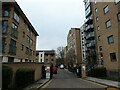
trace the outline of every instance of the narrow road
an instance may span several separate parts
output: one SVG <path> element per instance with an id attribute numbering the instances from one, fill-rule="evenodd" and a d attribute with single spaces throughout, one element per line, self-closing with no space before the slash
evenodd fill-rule
<path id="1" fill-rule="evenodd" d="M 95 83 L 85 80 L 81 79 L 82 78 L 77 78 L 77 76 L 70 72 L 63 69 L 58 69 L 58 73 L 55 75 L 54 76 L 54 77 L 48 84 L 41 88 L 91 88 L 91 90 L 93 90 L 93 88 L 96 88 L 96 90 L 104 90 L 105 86 L 103 85 L 102 85 Z"/>

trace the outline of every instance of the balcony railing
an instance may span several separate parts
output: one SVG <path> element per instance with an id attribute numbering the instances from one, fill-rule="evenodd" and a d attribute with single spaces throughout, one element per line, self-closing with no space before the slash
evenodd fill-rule
<path id="1" fill-rule="evenodd" d="M 90 47 L 94 47 L 95 46 L 95 42 L 90 42 L 92 43 L 87 44 L 88 49 Z"/>
<path id="2" fill-rule="evenodd" d="M 94 32 L 89 33 L 86 37 L 86 39 L 92 38 L 96 37 L 95 36 Z"/>
<path id="3" fill-rule="evenodd" d="M 92 22 L 93 18 L 91 15 L 90 17 L 89 17 L 85 20 L 85 24 L 88 24 Z"/>
<path id="4" fill-rule="evenodd" d="M 94 28 L 93 25 L 93 24 L 89 25 L 88 25 L 85 30 L 86 31 L 87 31 Z"/>
<path id="5" fill-rule="evenodd" d="M 16 46 L 13 46 L 12 44 L 9 44 L 9 54 L 14 55 L 16 55 L 16 48 L 17 50 Z"/>

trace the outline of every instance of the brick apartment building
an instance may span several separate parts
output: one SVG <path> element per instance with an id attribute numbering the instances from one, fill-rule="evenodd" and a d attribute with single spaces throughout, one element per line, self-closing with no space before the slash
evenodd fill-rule
<path id="1" fill-rule="evenodd" d="M 2 62 L 35 62 L 36 54 L 36 39 L 38 35 L 38 34 L 35 29 L 30 22 L 24 13 L 21 9 L 19 5 L 18 6 L 17 2 L 2 2 L 2 37 L 1 35 L 2 39 Z"/>
<path id="2" fill-rule="evenodd" d="M 120 72 L 120 0 L 116 0 L 115 2 L 93 2 L 92 5 L 93 17 L 94 15 L 93 21 L 94 19 L 94 25 L 96 37 L 96 43 L 97 41 L 96 45 L 97 57 L 98 64 L 99 66 L 103 66 L 106 67 L 107 71 L 107 73 L 109 76 L 113 76 L 114 77 L 119 76 Z"/>
<path id="3" fill-rule="evenodd" d="M 81 47 L 80 34 L 80 28 L 71 28 L 69 31 L 67 38 L 67 51 L 68 53 L 70 49 L 71 50 L 73 50 L 73 52 L 72 54 L 74 54 L 74 60 L 73 64 L 74 66 L 78 65 L 76 64 L 81 65 L 82 61 L 81 52 Z M 72 51 L 70 51 L 71 53 Z"/>
<path id="4" fill-rule="evenodd" d="M 46 64 L 54 64 L 55 66 L 56 62 L 56 57 L 55 50 L 37 50 L 36 53 L 36 61 Z"/>

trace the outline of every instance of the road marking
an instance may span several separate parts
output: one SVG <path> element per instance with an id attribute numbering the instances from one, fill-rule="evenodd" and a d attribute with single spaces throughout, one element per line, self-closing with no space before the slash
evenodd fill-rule
<path id="1" fill-rule="evenodd" d="M 107 88 L 107 86 L 102 84 L 100 84 L 96 82 L 83 79 L 79 79 L 93 84 L 95 84 L 101 86 L 105 88 Z"/>
<path id="2" fill-rule="evenodd" d="M 52 79 L 43 86 L 40 88 L 45 88 L 54 80 Z"/>
<path id="3" fill-rule="evenodd" d="M 106 89 L 109 90 L 120 90 L 120 89 L 116 88 L 112 88 L 110 87 Z"/>

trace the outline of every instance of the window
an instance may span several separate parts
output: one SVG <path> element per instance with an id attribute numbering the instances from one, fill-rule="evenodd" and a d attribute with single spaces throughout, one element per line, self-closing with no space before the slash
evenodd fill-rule
<path id="1" fill-rule="evenodd" d="M 25 38 L 25 32 L 23 32 L 23 38 Z"/>
<path id="2" fill-rule="evenodd" d="M 28 28 L 27 26 L 27 31 L 30 32 L 29 26 Z"/>
<path id="3" fill-rule="evenodd" d="M 13 23 L 12 24 L 12 29 L 17 30 L 18 26 Z"/>
<path id="4" fill-rule="evenodd" d="M 98 11 L 97 7 L 95 10 L 96 14 Z"/>
<path id="5" fill-rule="evenodd" d="M 8 62 L 14 62 L 14 57 L 8 57 Z"/>
<path id="6" fill-rule="evenodd" d="M 96 5 L 97 1 L 95 0 L 96 1 L 94 1 Z"/>
<path id="7" fill-rule="evenodd" d="M 8 25 L 8 21 L 7 20 L 3 20 L 2 23 L 2 33 L 6 33 Z"/>
<path id="8" fill-rule="evenodd" d="M 32 49 L 29 49 L 29 55 L 32 55 Z"/>
<path id="9" fill-rule="evenodd" d="M 24 45 L 21 44 L 21 49 L 23 52 L 24 48 Z"/>
<path id="10" fill-rule="evenodd" d="M 104 14 L 108 13 L 109 11 L 109 9 L 108 4 L 104 9 Z"/>
<path id="11" fill-rule="evenodd" d="M 30 43 L 30 38 L 27 34 L 27 43 Z"/>
<path id="12" fill-rule="evenodd" d="M 111 21 L 109 20 L 107 21 L 106 22 L 106 28 L 109 28 L 111 25 Z"/>
<path id="13" fill-rule="evenodd" d="M 118 21 L 120 21 L 120 11 L 117 15 Z"/>
<path id="14" fill-rule="evenodd" d="M 42 53 L 41 56 L 42 58 Z"/>
<path id="15" fill-rule="evenodd" d="M 6 38 L 4 37 L 2 37 L 2 52 L 6 51 L 5 50 L 5 46 Z"/>
<path id="16" fill-rule="evenodd" d="M 30 40 L 30 44 L 32 45 L 33 44 L 33 40 L 31 38 Z"/>
<path id="17" fill-rule="evenodd" d="M 17 33 L 18 26 L 13 23 L 12 24 L 11 34 L 12 36 L 17 38 L 18 34 L 17 36 L 18 32 Z"/>
<path id="18" fill-rule="evenodd" d="M 100 57 L 103 58 L 103 54 L 101 53 L 100 52 Z"/>
<path id="19" fill-rule="evenodd" d="M 99 20 L 99 18 L 97 16 L 96 19 L 97 23 Z"/>
<path id="20" fill-rule="evenodd" d="M 116 4 L 120 2 L 120 0 L 115 0 L 115 2 Z"/>
<path id="21" fill-rule="evenodd" d="M 110 53 L 110 57 L 111 61 L 116 61 L 116 53 Z"/>
<path id="22" fill-rule="evenodd" d="M 29 49 L 30 48 L 26 47 L 26 54 L 29 54 Z"/>
<path id="23" fill-rule="evenodd" d="M 16 53 L 16 41 L 12 39 L 11 39 L 9 47 L 9 53 L 13 55 L 17 54 Z"/>
<path id="24" fill-rule="evenodd" d="M 97 30 L 100 30 L 100 26 L 99 27 L 98 25 Z"/>
<path id="25" fill-rule="evenodd" d="M 98 41 L 100 41 L 100 34 L 98 37 Z"/>
<path id="26" fill-rule="evenodd" d="M 46 59 L 46 63 L 49 63 L 48 59 Z"/>
<path id="27" fill-rule="evenodd" d="M 19 15 L 15 10 L 14 13 L 13 17 L 19 24 Z"/>
<path id="28" fill-rule="evenodd" d="M 114 39 L 112 34 L 111 36 L 108 37 L 108 44 L 110 44 L 114 43 Z"/>
<path id="29" fill-rule="evenodd" d="M 99 50 L 102 51 L 102 46 L 99 46 Z"/>
<path id="30" fill-rule="evenodd" d="M 11 39 L 10 43 L 12 46 L 16 46 L 16 41 L 12 39 Z"/>
<path id="31" fill-rule="evenodd" d="M 4 7 L 3 5 L 3 10 L 2 15 L 6 17 L 10 15 L 9 14 L 10 9 L 9 5 L 5 5 Z"/>

